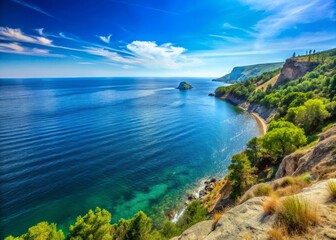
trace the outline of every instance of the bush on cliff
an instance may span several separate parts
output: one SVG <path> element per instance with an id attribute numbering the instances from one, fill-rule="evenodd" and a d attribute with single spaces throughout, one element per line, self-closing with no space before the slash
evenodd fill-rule
<path id="1" fill-rule="evenodd" d="M 290 108 L 286 116 L 287 119 L 292 121 L 296 123 L 296 124 L 304 129 L 306 133 L 311 133 L 318 129 L 318 128 L 322 126 L 324 120 L 331 116 L 322 100 L 318 99 L 311 99 L 307 101 L 302 106 L 293 108 Z"/>
<path id="2" fill-rule="evenodd" d="M 272 154 L 276 159 L 280 159 L 296 150 L 299 147 L 303 145 L 308 141 L 302 129 L 290 123 L 283 121 L 276 121 L 270 125 L 270 130 L 266 134 L 261 140 L 262 142 L 262 146 Z"/>

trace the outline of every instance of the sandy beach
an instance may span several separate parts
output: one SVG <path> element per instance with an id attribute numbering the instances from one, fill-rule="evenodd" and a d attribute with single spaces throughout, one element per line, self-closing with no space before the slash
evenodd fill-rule
<path id="1" fill-rule="evenodd" d="M 256 113 L 251 113 L 256 119 L 259 126 L 260 130 L 263 136 L 264 135 L 265 135 L 267 131 L 267 125 L 266 121 L 262 118 Z"/>

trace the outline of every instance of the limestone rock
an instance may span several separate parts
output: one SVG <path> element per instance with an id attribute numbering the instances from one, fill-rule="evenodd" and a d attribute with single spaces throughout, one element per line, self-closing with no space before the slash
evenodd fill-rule
<path id="1" fill-rule="evenodd" d="M 319 63 L 317 62 L 299 62 L 294 59 L 289 58 L 291 59 L 287 59 L 283 67 L 282 67 L 280 75 L 275 84 L 275 87 L 279 86 L 286 83 L 286 82 L 297 79 L 303 76 L 308 72 L 313 70 L 313 69 L 319 65 Z"/>
<path id="2" fill-rule="evenodd" d="M 213 221 L 209 220 L 207 221 L 203 221 L 196 224 L 192 226 L 188 229 L 184 231 L 178 239 L 181 240 L 200 240 L 205 239 L 206 236 L 212 231 L 213 227 Z"/>

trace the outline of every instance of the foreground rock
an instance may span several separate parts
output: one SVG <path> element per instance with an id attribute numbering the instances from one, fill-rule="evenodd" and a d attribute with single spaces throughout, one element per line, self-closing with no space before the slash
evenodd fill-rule
<path id="1" fill-rule="evenodd" d="M 227 240 L 246 239 L 255 239 L 264 240 L 269 239 L 268 231 L 275 226 L 277 220 L 275 215 L 268 215 L 264 213 L 262 204 L 266 197 L 255 197 L 229 210 L 223 215 L 215 226 L 209 221 L 200 222 L 188 229 L 180 236 L 172 239 L 177 240 L 184 240 L 195 239 L 199 240 L 203 239 L 208 240 L 216 240 L 223 239 Z M 318 208 L 321 219 L 321 223 L 309 232 L 304 235 L 295 237 L 294 239 L 336 239 L 334 237 L 336 233 L 336 206 L 334 202 L 330 200 L 330 196 L 327 187 L 327 181 L 325 180 L 317 183 L 305 189 L 300 193 L 295 195 L 305 198 L 315 204 Z"/>
<path id="2" fill-rule="evenodd" d="M 185 90 L 192 89 L 192 86 L 189 84 L 185 82 L 180 82 L 179 86 L 176 88 L 180 90 Z"/>

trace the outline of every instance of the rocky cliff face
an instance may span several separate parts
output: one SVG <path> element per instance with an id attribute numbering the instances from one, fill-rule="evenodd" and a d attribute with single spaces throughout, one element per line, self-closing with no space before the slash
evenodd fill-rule
<path id="1" fill-rule="evenodd" d="M 317 178 L 322 178 L 331 177 L 336 175 L 336 124 L 332 128 L 321 134 L 320 139 L 317 145 L 313 147 L 302 152 L 296 152 L 289 155 L 284 158 L 280 165 L 278 170 L 276 174 L 276 178 L 280 178 L 287 175 L 299 175 L 306 172 L 310 172 Z"/>
<path id="2" fill-rule="evenodd" d="M 181 236 L 173 238 L 175 240 L 217 240 L 224 239 L 228 240 L 245 239 L 259 239 L 257 240 L 270 239 L 267 232 L 276 225 L 277 216 L 265 214 L 263 207 L 263 203 L 267 197 L 255 197 L 231 209 L 222 215 L 217 224 L 214 224 L 209 221 L 200 222 L 185 231 Z M 336 236 L 336 231 L 335 227 L 336 217 L 335 204 L 330 199 L 329 193 L 327 189 L 327 181 L 320 181 L 309 187 L 303 189 L 303 192 L 296 194 L 296 195 L 304 198 L 315 204 L 318 208 L 321 219 L 323 219 L 323 223 L 315 227 L 313 231 L 294 239 L 334 239 L 333 236 Z"/>
<path id="3" fill-rule="evenodd" d="M 313 70 L 313 69 L 319 65 L 319 63 L 317 62 L 299 62 L 293 59 L 287 59 L 283 67 L 282 67 L 280 75 L 275 84 L 275 87 L 279 86 L 289 81 L 297 79 L 303 76 L 308 72 Z"/>
<path id="4" fill-rule="evenodd" d="M 247 111 L 254 113 L 256 113 L 261 117 L 268 122 L 275 115 L 276 111 L 276 109 L 269 109 L 259 104 L 255 104 L 247 102 L 244 101 L 234 97 L 233 95 L 223 95 L 225 96 L 220 96 L 220 98 L 228 101 L 233 104 L 238 106 Z"/>

